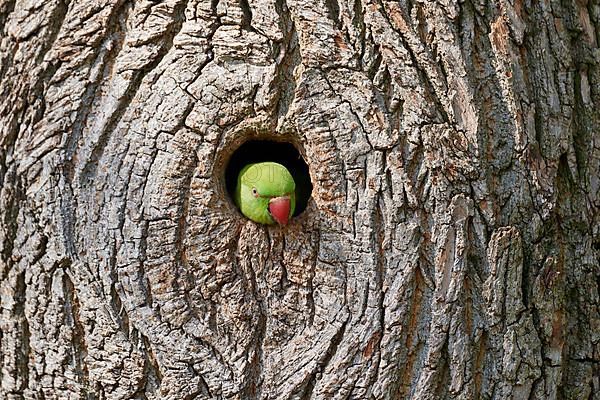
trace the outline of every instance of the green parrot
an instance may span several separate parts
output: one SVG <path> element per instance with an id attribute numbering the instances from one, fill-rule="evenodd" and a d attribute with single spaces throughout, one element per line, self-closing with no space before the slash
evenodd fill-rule
<path id="1" fill-rule="evenodd" d="M 277 223 L 281 225 L 286 225 L 294 212 L 296 203 L 296 186 L 293 178 L 289 171 L 282 165 L 274 162 L 262 162 L 247 165 L 240 171 L 235 192 L 235 202 L 241 211 L 243 215 L 255 222 L 268 225 Z"/>

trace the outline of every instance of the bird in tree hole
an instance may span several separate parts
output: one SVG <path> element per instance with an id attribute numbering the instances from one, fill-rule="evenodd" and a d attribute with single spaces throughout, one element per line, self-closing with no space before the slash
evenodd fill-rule
<path id="1" fill-rule="evenodd" d="M 255 222 L 269 225 L 273 224 L 286 225 L 294 213 L 296 202 L 296 186 L 293 178 L 289 171 L 282 165 L 274 162 L 262 162 L 247 165 L 240 171 L 235 192 L 235 202 L 244 216 Z"/>

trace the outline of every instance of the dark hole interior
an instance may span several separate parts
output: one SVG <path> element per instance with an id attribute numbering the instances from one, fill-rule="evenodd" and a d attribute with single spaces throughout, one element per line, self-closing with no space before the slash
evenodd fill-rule
<path id="1" fill-rule="evenodd" d="M 280 163 L 288 169 L 293 177 L 296 185 L 296 205 L 294 216 L 297 216 L 305 210 L 312 191 L 312 184 L 310 178 L 308 166 L 297 149 L 293 144 L 286 142 L 280 142 L 265 140 L 252 140 L 246 142 L 239 147 L 232 155 L 227 166 L 225 173 L 226 186 L 228 194 L 233 201 L 238 175 L 242 168 L 248 164 L 260 162 L 269 161 Z"/>

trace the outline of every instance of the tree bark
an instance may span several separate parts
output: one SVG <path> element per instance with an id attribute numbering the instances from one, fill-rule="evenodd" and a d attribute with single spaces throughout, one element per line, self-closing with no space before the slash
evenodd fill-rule
<path id="1" fill-rule="evenodd" d="M 212 0 L 127 1 L 123 0 L 0 0 L 0 399 L 600 399 L 600 6 L 597 0 L 558 1 Z M 244 141 L 258 137 L 295 143 L 309 166 L 314 189 L 306 211 L 285 228 L 260 226 L 242 217 L 226 194 L 224 172 L 230 155 Z"/>

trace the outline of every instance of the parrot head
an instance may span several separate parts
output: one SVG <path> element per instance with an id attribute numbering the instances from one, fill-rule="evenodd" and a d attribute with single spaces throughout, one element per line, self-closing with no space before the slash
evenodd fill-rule
<path id="1" fill-rule="evenodd" d="M 244 216 L 256 222 L 263 224 L 275 224 L 286 225 L 293 214 L 295 209 L 295 183 L 291 174 L 283 165 L 273 162 L 263 162 L 246 165 L 240 172 L 238 177 L 235 195 L 235 202 Z"/>

